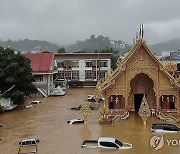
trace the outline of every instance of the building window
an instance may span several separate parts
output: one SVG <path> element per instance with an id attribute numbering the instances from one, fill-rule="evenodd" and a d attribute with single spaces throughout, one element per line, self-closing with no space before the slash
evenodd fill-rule
<path id="1" fill-rule="evenodd" d="M 64 79 L 65 75 L 64 71 L 60 71 L 58 72 L 58 76 L 60 79 Z"/>
<path id="2" fill-rule="evenodd" d="M 180 63 L 178 63 L 177 66 L 177 71 L 180 71 Z"/>
<path id="3" fill-rule="evenodd" d="M 72 67 L 74 68 L 78 68 L 79 66 L 79 61 L 72 61 Z"/>
<path id="4" fill-rule="evenodd" d="M 71 71 L 65 71 L 65 78 L 69 80 L 71 80 Z"/>
<path id="5" fill-rule="evenodd" d="M 56 61 L 57 65 L 57 68 L 64 68 L 64 62 L 62 61 Z"/>
<path id="6" fill-rule="evenodd" d="M 161 108 L 164 109 L 175 109 L 175 96 L 173 95 L 162 95 L 160 98 Z"/>
<path id="7" fill-rule="evenodd" d="M 98 71 L 99 80 L 100 79 L 104 79 L 106 75 L 107 71 Z"/>
<path id="8" fill-rule="evenodd" d="M 123 109 L 125 106 L 123 95 L 111 95 L 109 98 L 109 109 Z"/>
<path id="9" fill-rule="evenodd" d="M 35 75 L 34 78 L 35 78 L 35 82 L 43 82 L 43 75 Z"/>
<path id="10" fill-rule="evenodd" d="M 103 67 L 107 67 L 109 65 L 107 63 L 109 62 L 106 60 L 102 61 L 100 61 L 100 66 Z"/>
<path id="11" fill-rule="evenodd" d="M 93 65 L 92 66 L 92 61 L 86 61 L 86 67 L 92 67 Z"/>
<path id="12" fill-rule="evenodd" d="M 79 71 L 72 71 L 72 80 L 79 80 Z"/>
<path id="13" fill-rule="evenodd" d="M 87 80 L 92 79 L 92 80 L 96 78 L 96 73 L 97 72 L 93 71 L 86 70 L 85 72 L 85 76 L 87 77 L 85 77 Z"/>

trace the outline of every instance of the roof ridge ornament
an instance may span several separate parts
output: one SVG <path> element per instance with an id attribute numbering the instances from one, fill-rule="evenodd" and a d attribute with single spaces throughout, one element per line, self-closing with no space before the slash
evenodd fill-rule
<path id="1" fill-rule="evenodd" d="M 144 27 L 143 23 L 140 23 L 139 33 L 138 31 L 133 39 L 133 44 L 137 43 L 139 40 L 144 40 Z"/>
<path id="2" fill-rule="evenodd" d="M 144 36 L 144 28 L 143 23 L 140 23 L 139 38 L 143 40 Z"/>

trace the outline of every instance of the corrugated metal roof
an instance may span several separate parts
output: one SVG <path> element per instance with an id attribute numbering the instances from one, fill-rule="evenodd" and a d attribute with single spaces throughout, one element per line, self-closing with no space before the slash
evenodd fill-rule
<path id="1" fill-rule="evenodd" d="M 25 56 L 31 60 L 31 67 L 34 73 L 35 72 L 49 72 L 53 71 L 51 69 L 51 65 L 53 61 L 54 54 L 53 53 L 49 53 L 50 52 L 46 53 L 27 53 L 23 55 Z"/>

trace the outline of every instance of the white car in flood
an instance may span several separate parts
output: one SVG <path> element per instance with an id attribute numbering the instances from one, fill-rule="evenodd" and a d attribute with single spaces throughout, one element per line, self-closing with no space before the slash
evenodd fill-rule
<path id="1" fill-rule="evenodd" d="M 73 119 L 66 122 L 69 124 L 83 124 L 84 122 L 84 120 L 80 119 Z"/>

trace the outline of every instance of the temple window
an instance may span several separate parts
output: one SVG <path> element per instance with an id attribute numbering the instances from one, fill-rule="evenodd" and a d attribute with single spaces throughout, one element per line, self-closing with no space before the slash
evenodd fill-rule
<path id="1" fill-rule="evenodd" d="M 175 109 L 175 96 L 173 95 L 162 95 L 160 98 L 161 108 L 164 109 Z"/>
<path id="2" fill-rule="evenodd" d="M 109 98 L 109 109 L 123 109 L 124 107 L 123 95 L 111 95 Z"/>

